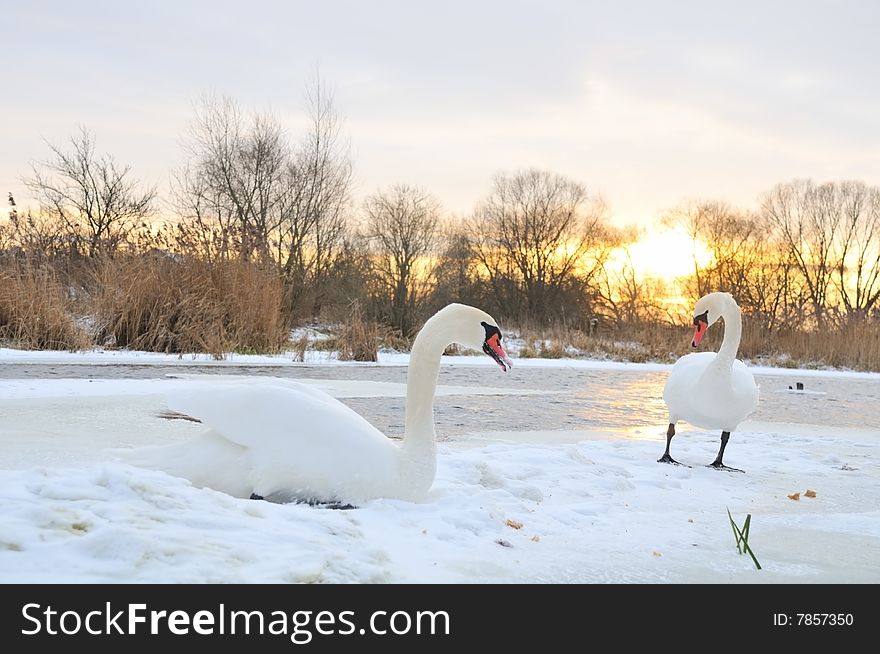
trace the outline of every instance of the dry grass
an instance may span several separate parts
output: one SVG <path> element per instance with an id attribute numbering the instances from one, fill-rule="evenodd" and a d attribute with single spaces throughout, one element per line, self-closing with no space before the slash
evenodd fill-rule
<path id="1" fill-rule="evenodd" d="M 570 352 L 567 348 L 571 347 L 568 343 L 571 339 L 567 338 L 559 339 L 560 340 L 539 338 L 537 339 L 528 339 L 520 349 L 518 356 L 522 358 L 538 358 L 555 359 L 564 358 L 567 356 L 573 356 L 577 352 Z"/>
<path id="2" fill-rule="evenodd" d="M 102 328 L 99 338 L 118 347 L 170 353 L 207 352 L 219 358 L 225 352 L 277 352 L 285 345 L 287 334 L 282 314 L 282 287 L 277 275 L 250 264 L 237 262 L 209 265 L 201 261 L 148 256 L 102 262 L 96 273 L 94 311 Z"/>
<path id="3" fill-rule="evenodd" d="M 198 261 L 159 256 L 138 256 L 100 262 L 95 269 L 62 269 L 59 275 L 48 264 L 10 259 L 0 262 L 0 344 L 27 349 L 80 349 L 95 344 L 172 353 L 207 352 L 219 357 L 226 352 L 276 352 L 290 346 L 282 308 L 282 285 L 275 272 L 239 262 L 209 265 Z M 638 362 L 649 361 L 672 362 L 690 351 L 691 328 L 644 322 L 620 326 L 601 325 L 592 333 L 560 327 L 522 330 L 523 345 L 515 356 L 549 358 L 573 356 Z M 746 317 L 739 357 L 756 363 L 786 367 L 835 367 L 880 371 L 880 323 L 874 321 L 817 332 L 786 330 L 766 334 Z M 301 360 L 308 348 L 338 351 L 341 360 L 376 361 L 379 349 L 407 350 L 411 342 L 368 318 L 359 303 L 354 303 L 333 338 L 311 342 L 305 337 L 292 345 Z M 724 329 L 718 325 L 709 330 L 700 351 L 718 349 Z M 98 326 L 95 334 L 86 334 L 76 326 L 73 309 L 79 316 L 94 316 Z M 74 307 L 72 287 L 93 289 L 85 298 L 80 291 Z M 85 273 L 91 276 L 89 283 L 82 283 Z"/>
<path id="4" fill-rule="evenodd" d="M 291 351 L 293 354 L 295 362 L 296 361 L 304 362 L 306 354 L 310 346 L 310 340 L 308 335 L 304 335 L 291 342 Z"/>
<path id="5" fill-rule="evenodd" d="M 839 367 L 859 370 L 880 371 L 880 323 L 873 321 L 850 326 L 836 327 L 825 331 L 809 332 L 795 331 L 777 332 L 767 336 L 754 329 L 745 328 L 741 348 L 741 355 L 767 365 L 790 367 Z"/>
<path id="6" fill-rule="evenodd" d="M 380 341 L 388 330 L 384 327 L 366 318 L 359 302 L 355 301 L 351 306 L 348 321 L 343 324 L 339 334 L 335 340 L 335 345 L 338 350 L 339 359 L 345 361 L 361 361 L 374 362 L 378 360 L 378 350 Z"/>
<path id="7" fill-rule="evenodd" d="M 855 327 L 839 327 L 820 332 L 785 330 L 767 334 L 748 322 L 746 317 L 738 356 L 753 363 L 781 367 L 816 368 L 837 367 L 880 372 L 880 322 L 867 322 Z M 661 324 L 639 323 L 630 326 L 598 330 L 593 336 L 578 330 L 555 328 L 532 331 L 527 329 L 522 331 L 523 345 L 517 356 L 525 358 L 558 358 L 566 356 L 620 360 L 634 362 L 656 361 L 670 363 L 693 351 L 690 345 L 693 330 L 685 325 L 679 327 Z M 699 351 L 717 350 L 723 336 L 723 325 L 718 325 L 710 329 Z"/>
<path id="8" fill-rule="evenodd" d="M 0 342 L 21 349 L 37 349 L 72 350 L 88 346 L 88 341 L 84 334 L 78 330 L 69 312 L 69 303 L 62 284 L 52 270 L 47 266 L 27 261 L 3 263 L 0 267 Z"/>

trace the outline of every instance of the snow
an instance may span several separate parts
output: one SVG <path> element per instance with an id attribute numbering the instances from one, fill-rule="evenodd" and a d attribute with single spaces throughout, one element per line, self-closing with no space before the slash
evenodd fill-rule
<path id="1" fill-rule="evenodd" d="M 206 381 L 204 376 L 183 374 L 152 379 L 0 379 L 0 582 L 673 582 L 769 583 L 880 582 L 880 428 L 752 420 L 734 434 L 726 459 L 748 474 L 723 473 L 704 467 L 717 452 L 718 434 L 682 426 L 673 444 L 673 455 L 692 469 L 655 463 L 663 448 L 665 424 L 647 424 L 626 434 L 612 429 L 525 430 L 512 416 L 509 430 L 486 430 L 475 420 L 468 433 L 438 444 L 438 475 L 427 500 L 417 503 L 377 499 L 351 511 L 241 500 L 163 474 L 116 463 L 109 448 L 178 441 L 200 433 L 202 425 L 156 419 L 168 393 Z M 0 363 L 171 363 L 178 358 L 140 353 L 18 353 L 2 349 Z M 525 411 L 552 391 L 461 384 L 439 386 L 438 394 L 464 406 L 478 395 L 496 396 L 499 414 L 513 403 Z M 334 379 L 306 380 L 341 398 L 402 398 L 406 391 L 402 383 L 345 379 L 348 364 L 336 364 Z M 880 374 L 772 369 L 772 374 L 828 375 L 828 395 L 812 397 L 815 402 L 833 401 L 836 380 L 858 379 L 866 383 L 866 397 L 878 397 Z M 573 366 L 591 370 L 665 371 L 669 366 L 562 360 L 516 360 L 517 368 Z M 757 571 L 748 556 L 737 555 L 726 509 L 741 523 L 752 514 L 750 543 L 764 570 Z M 496 365 L 487 358 L 447 357 L 443 366 Z M 234 357 L 235 364 L 267 365 L 266 357 Z M 405 365 L 405 355 L 383 355 L 380 365 Z M 218 375 L 208 381 L 220 384 L 233 376 Z M 205 366 L 230 364 L 205 360 Z M 800 491 L 798 502 L 787 496 Z"/>
<path id="2" fill-rule="evenodd" d="M 291 352 L 274 355 L 258 355 L 227 353 L 221 361 L 208 354 L 170 354 L 125 350 L 105 350 L 99 349 L 73 352 L 16 350 L 8 348 L 0 348 L 0 364 L 89 365 L 169 365 L 221 367 L 226 366 L 301 366 L 323 364 L 338 366 L 408 366 L 409 353 L 379 352 L 378 362 L 339 361 L 333 352 L 307 350 L 304 361 L 298 361 L 299 354 Z M 653 372 L 669 372 L 673 364 L 627 362 L 568 358 L 552 359 L 530 358 L 517 358 L 513 364 L 517 367 L 540 368 L 568 368 L 588 370 L 619 370 Z M 880 372 L 865 372 L 837 369 L 797 369 L 749 365 L 749 369 L 756 375 L 763 375 L 880 380 Z M 493 366 L 497 364 L 483 355 L 443 356 L 443 366 Z"/>
<path id="3" fill-rule="evenodd" d="M 798 447 L 773 448 L 769 465 L 743 476 L 703 468 L 674 468 L 655 463 L 656 445 L 637 441 L 589 440 L 567 445 L 500 443 L 465 449 L 441 446 L 438 478 L 428 500 L 420 504 L 382 500 L 348 511 L 240 500 L 209 490 L 200 490 L 167 475 L 111 463 L 77 467 L 34 468 L 1 473 L 3 529 L 0 539 L 0 581 L 11 582 L 873 582 L 879 581 L 877 466 L 849 455 L 859 469 L 842 472 L 838 442 L 807 454 Z M 747 512 L 753 514 L 750 542 L 764 569 L 756 572 L 748 557 L 736 555 L 725 508 L 741 522 Z M 684 445 L 677 456 L 699 462 L 707 453 Z M 767 435 L 748 433 L 743 447 L 758 448 Z M 815 489 L 815 499 L 788 500 L 787 493 Z"/>

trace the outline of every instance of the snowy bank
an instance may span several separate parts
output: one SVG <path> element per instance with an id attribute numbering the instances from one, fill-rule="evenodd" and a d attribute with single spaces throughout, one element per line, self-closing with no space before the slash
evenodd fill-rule
<path id="1" fill-rule="evenodd" d="M 229 366 L 298 366 L 323 364 L 338 366 L 408 366 L 409 353 L 379 352 L 378 362 L 339 361 L 334 353 L 321 351 L 306 351 L 304 361 L 297 361 L 299 355 L 291 352 L 274 355 L 258 355 L 227 353 L 221 361 L 207 354 L 170 354 L 123 350 L 92 350 L 75 352 L 18 350 L 0 347 L 0 364 L 47 365 L 127 365 L 196 366 L 220 367 Z M 571 368 L 589 370 L 618 370 L 656 372 L 668 372 L 673 365 L 658 363 L 636 363 L 600 360 L 565 358 L 560 359 L 519 358 L 513 360 L 516 367 L 559 368 Z M 843 370 L 778 368 L 762 366 L 748 366 L 757 375 L 766 375 L 808 377 L 833 377 L 853 379 L 880 380 L 880 373 Z M 491 359 L 483 355 L 443 356 L 443 366 L 496 366 Z"/>
<path id="2" fill-rule="evenodd" d="M 876 464 L 866 451 L 840 438 L 791 438 L 781 434 L 744 433 L 742 445 L 755 455 L 748 475 L 734 475 L 700 467 L 690 469 L 658 465 L 653 442 L 594 440 L 557 446 L 505 443 L 458 449 L 441 445 L 438 478 L 428 499 L 421 503 L 381 500 L 347 511 L 234 499 L 162 474 L 113 463 L 0 472 L 0 579 L 4 582 L 794 582 L 880 582 L 880 495 Z M 757 572 L 748 556 L 737 556 L 726 512 L 728 507 L 739 522 L 752 513 L 750 542 L 764 569 Z M 687 462 L 705 459 L 706 439 L 682 440 L 677 456 Z M 792 501 L 786 495 L 811 488 L 817 497 Z"/>

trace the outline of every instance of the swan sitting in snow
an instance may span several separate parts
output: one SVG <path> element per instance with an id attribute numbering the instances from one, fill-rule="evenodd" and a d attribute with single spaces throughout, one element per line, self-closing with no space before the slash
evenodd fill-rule
<path id="1" fill-rule="evenodd" d="M 683 420 L 697 427 L 722 430 L 720 448 L 715 461 L 709 466 L 722 470 L 743 472 L 723 464 L 723 455 L 731 433 L 757 407 L 758 391 L 753 375 L 743 363 L 736 359 L 742 332 L 740 308 L 730 294 L 715 292 L 700 298 L 695 306 L 693 323 L 695 327 L 692 344 L 695 349 L 710 326 L 720 318 L 724 319 L 724 337 L 718 353 L 693 353 L 680 358 L 675 364 L 665 386 L 663 396 L 669 412 L 666 449 L 659 462 L 678 464 L 671 456 L 669 450 L 677 421 Z"/>
<path id="2" fill-rule="evenodd" d="M 404 441 L 399 445 L 390 440 L 358 414 L 323 391 L 294 381 L 275 379 L 228 384 L 186 392 L 169 399 L 169 409 L 202 422 L 211 430 L 188 442 L 169 446 L 141 448 L 122 454 L 128 462 L 189 479 L 195 486 L 212 488 L 238 497 L 273 500 L 277 502 L 348 503 L 382 497 L 416 500 L 425 495 L 435 479 L 436 461 L 433 402 L 443 350 L 452 343 L 483 350 L 505 371 L 512 365 L 502 346 L 502 335 L 494 319 L 480 309 L 453 303 L 430 317 L 416 338 L 412 348 L 408 373 Z"/>

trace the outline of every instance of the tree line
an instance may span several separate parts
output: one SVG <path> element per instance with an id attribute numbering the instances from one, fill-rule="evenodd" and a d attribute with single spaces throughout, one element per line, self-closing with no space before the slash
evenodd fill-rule
<path id="1" fill-rule="evenodd" d="M 675 282 L 640 277 L 626 250 L 640 236 L 637 229 L 612 226 L 605 202 L 581 183 L 550 171 L 531 169 L 499 174 L 467 217 L 453 221 L 429 190 L 401 183 L 379 190 L 362 199 L 353 197 L 353 161 L 330 93 L 317 81 L 307 92 L 308 125 L 295 140 L 271 113 L 245 112 L 230 98 L 203 97 L 185 137 L 185 163 L 172 173 L 171 197 L 160 200 L 156 188 L 139 183 L 130 167 L 97 150 L 94 134 L 83 128 L 63 146 L 51 145 L 48 159 L 33 164 L 23 180 L 37 204 L 20 209 L 11 194 L 9 218 L 0 228 L 0 250 L 6 260 L 29 257 L 77 271 L 106 258 L 158 256 L 174 261 L 191 257 L 215 266 L 247 264 L 272 273 L 282 284 L 284 314 L 291 323 L 314 318 L 343 316 L 353 301 L 375 320 L 410 336 L 429 313 L 453 300 L 478 305 L 509 323 L 584 328 L 597 320 L 604 326 L 638 323 L 678 324 L 690 309 L 667 298 L 682 294 L 690 301 L 712 290 L 729 291 L 762 331 L 821 330 L 879 318 L 880 300 L 880 189 L 853 180 L 822 183 L 802 179 L 779 184 L 761 195 L 753 209 L 739 209 L 718 201 L 690 202 L 667 211 L 661 223 L 682 228 L 711 252 L 708 263 L 693 257 L 693 273 Z M 690 251 L 668 256 L 691 257 Z"/>

